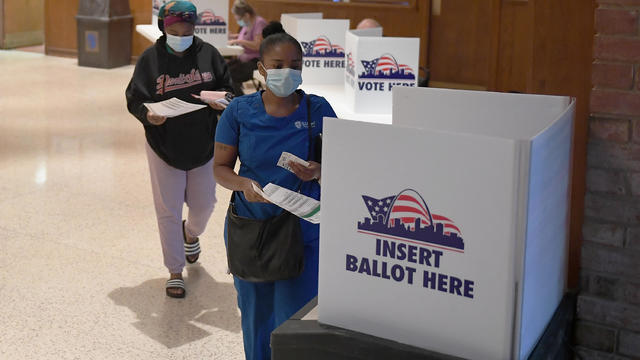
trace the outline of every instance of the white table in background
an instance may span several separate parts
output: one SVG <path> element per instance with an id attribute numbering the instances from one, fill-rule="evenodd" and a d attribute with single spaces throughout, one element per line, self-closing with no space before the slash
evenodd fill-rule
<path id="1" fill-rule="evenodd" d="M 345 100 L 346 98 L 344 84 L 319 85 L 315 84 L 305 84 L 303 83 L 301 87 L 307 93 L 323 96 L 330 104 L 336 113 L 337 117 L 342 119 L 362 121 L 375 123 L 388 124 L 392 124 L 392 114 L 379 114 L 357 113 L 352 110 Z"/>

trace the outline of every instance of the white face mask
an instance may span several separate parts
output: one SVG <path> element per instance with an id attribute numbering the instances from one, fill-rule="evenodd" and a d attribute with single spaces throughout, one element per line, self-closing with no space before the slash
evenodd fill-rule
<path id="1" fill-rule="evenodd" d="M 172 49 L 177 52 L 183 52 L 191 46 L 193 42 L 193 35 L 187 36 L 177 36 L 166 34 L 167 40 L 167 45 Z"/>

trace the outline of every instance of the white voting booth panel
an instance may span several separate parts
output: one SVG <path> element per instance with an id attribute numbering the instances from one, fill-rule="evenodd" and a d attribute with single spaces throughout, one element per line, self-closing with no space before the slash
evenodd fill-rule
<path id="1" fill-rule="evenodd" d="M 320 243 L 319 321 L 325 323 L 460 357 L 476 359 L 525 359 L 538 341 L 563 295 L 566 273 L 570 156 L 575 105 L 569 98 L 559 97 L 460 91 L 422 88 L 394 89 L 393 126 L 326 118 L 323 131 L 323 166 Z"/>
<path id="2" fill-rule="evenodd" d="M 301 13 L 299 14 L 282 14 L 281 21 L 283 28 L 300 42 L 303 50 L 303 82 L 310 84 L 342 84 L 345 65 L 345 34 L 349 27 L 349 19 L 322 19 L 322 13 Z"/>
<path id="3" fill-rule="evenodd" d="M 195 28 L 195 35 L 201 38 L 205 41 L 217 47 L 226 47 L 228 39 L 228 20 L 229 2 L 226 0 L 189 0 L 197 7 L 198 17 Z M 156 26 L 158 21 L 158 12 L 161 6 L 171 0 L 152 0 L 152 24 Z"/>
<path id="4" fill-rule="evenodd" d="M 391 113 L 392 97 L 392 88 L 397 87 L 416 87 L 419 68 L 419 38 L 404 38 L 382 37 L 382 28 L 363 30 L 355 30 L 346 32 L 346 67 L 344 75 L 345 96 L 353 111 L 357 113 Z"/>

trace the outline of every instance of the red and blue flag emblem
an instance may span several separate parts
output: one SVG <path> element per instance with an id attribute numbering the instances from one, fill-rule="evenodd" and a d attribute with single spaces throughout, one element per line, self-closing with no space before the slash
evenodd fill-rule
<path id="1" fill-rule="evenodd" d="M 361 60 L 364 70 L 358 78 L 387 79 L 394 79 L 415 80 L 415 74 L 413 69 L 408 65 L 399 63 L 393 55 L 387 53 L 371 61 Z"/>
<path id="2" fill-rule="evenodd" d="M 350 51 L 347 55 L 347 59 L 346 72 L 352 76 L 356 77 L 355 76 L 355 64 L 353 58 L 353 56 L 351 52 Z"/>
<path id="3" fill-rule="evenodd" d="M 365 218 L 363 222 L 358 222 L 358 230 L 362 233 L 395 239 L 421 242 L 440 248 L 460 252 L 464 252 L 464 243 L 461 230 L 449 217 L 432 213 L 421 195 L 412 189 L 405 189 L 397 195 L 380 198 L 362 195 L 370 217 Z"/>
<path id="4" fill-rule="evenodd" d="M 345 55 L 344 48 L 341 46 L 336 44 L 332 44 L 328 37 L 321 35 L 314 40 L 309 42 L 301 42 L 304 54 L 302 55 L 305 57 L 343 58 Z"/>
<path id="5" fill-rule="evenodd" d="M 204 10 L 198 14 L 198 18 L 195 25 L 202 26 L 226 26 L 226 21 L 222 16 L 218 16 L 211 10 Z"/>

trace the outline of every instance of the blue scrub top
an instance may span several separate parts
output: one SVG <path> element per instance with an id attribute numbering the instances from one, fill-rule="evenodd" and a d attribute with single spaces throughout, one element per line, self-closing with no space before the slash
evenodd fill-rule
<path id="1" fill-rule="evenodd" d="M 235 98 L 228 106 L 220 118 L 216 130 L 215 142 L 237 147 L 240 164 L 239 175 L 255 180 L 263 187 L 269 183 L 273 183 L 291 190 L 296 191 L 302 182 L 295 174 L 276 165 L 283 151 L 291 153 L 305 160 L 309 160 L 309 138 L 307 124 L 307 96 L 310 101 L 312 140 L 322 131 L 323 117 L 337 117 L 329 103 L 322 97 L 306 94 L 301 90 L 297 90 L 302 97 L 299 107 L 287 117 L 275 117 L 266 113 L 261 92 Z M 236 211 L 240 216 L 258 219 L 264 219 L 280 214 L 283 210 L 276 205 L 270 204 L 248 202 L 241 192 L 237 192 L 235 200 Z M 318 239 L 319 226 L 300 219 L 305 242 L 311 242 Z M 320 187 L 316 180 L 302 183 L 301 193 L 320 200 Z"/>

